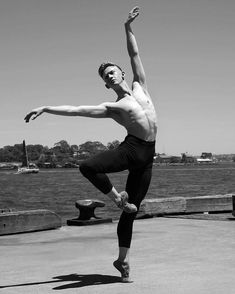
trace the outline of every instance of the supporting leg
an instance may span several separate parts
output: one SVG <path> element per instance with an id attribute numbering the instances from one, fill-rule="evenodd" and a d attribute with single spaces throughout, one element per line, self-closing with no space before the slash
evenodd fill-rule
<path id="1" fill-rule="evenodd" d="M 129 262 L 129 254 L 130 248 L 124 247 L 119 247 L 119 253 L 118 260 L 122 262 Z"/>
<path id="2" fill-rule="evenodd" d="M 133 227 L 133 223 L 137 213 L 129 214 L 123 212 L 121 216 L 118 224 L 117 231 L 119 243 L 119 254 L 118 258 L 114 263 L 115 268 L 120 271 L 123 282 L 130 282 L 129 274 L 130 272 L 130 267 L 129 258 L 130 248 L 132 237 Z M 147 192 L 151 179 L 152 169 L 151 165 L 140 171 L 130 172 L 127 182 L 126 189 L 130 196 L 130 202 L 134 203 L 139 210 L 141 202 L 144 198 Z"/>
<path id="3" fill-rule="evenodd" d="M 129 275 L 130 271 L 129 258 L 129 248 L 123 247 L 119 247 L 119 255 L 118 259 L 113 262 L 114 267 L 121 273 L 121 281 L 125 283 L 129 283 L 134 282 L 130 279 Z"/>

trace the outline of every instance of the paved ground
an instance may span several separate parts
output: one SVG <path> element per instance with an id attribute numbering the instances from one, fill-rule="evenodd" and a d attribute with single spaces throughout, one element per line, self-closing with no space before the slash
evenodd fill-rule
<path id="1" fill-rule="evenodd" d="M 84 227 L 63 227 L 57 230 L 0 237 L 0 294 L 17 293 L 22 294 L 57 293 L 106 294 L 189 294 L 235 294 L 235 221 L 219 221 L 173 218 L 154 218 L 143 220 L 137 220 L 135 224 L 131 258 L 131 276 L 134 281 L 131 285 L 120 283 L 118 272 L 113 268 L 112 263 L 116 256 L 117 251 L 116 238 L 116 227 L 117 223 Z"/>
<path id="2" fill-rule="evenodd" d="M 227 213 L 199 213 L 193 214 L 175 215 L 170 215 L 166 217 L 173 218 L 192 219 L 210 220 L 219 221 L 235 221 L 235 217 L 233 216 L 231 212 Z"/>

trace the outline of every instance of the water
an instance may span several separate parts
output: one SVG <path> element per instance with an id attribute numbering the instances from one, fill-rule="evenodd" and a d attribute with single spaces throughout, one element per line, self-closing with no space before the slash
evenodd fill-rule
<path id="1" fill-rule="evenodd" d="M 96 211 L 97 216 L 106 217 L 118 218 L 120 214 L 120 210 L 114 206 L 112 202 L 104 195 L 95 189 L 80 173 L 78 169 L 42 169 L 38 174 L 20 175 L 15 175 L 13 171 L 0 171 L 0 208 L 11 208 L 17 210 L 46 209 L 52 210 L 62 217 L 64 224 L 67 220 L 78 216 L 78 212 L 74 205 L 76 200 L 93 198 L 104 201 L 106 204 L 104 208 L 98 208 Z M 173 197 L 178 196 L 187 197 L 222 194 L 235 193 L 235 164 L 220 164 L 216 165 L 192 166 L 154 166 L 152 181 L 146 198 L 154 198 Z M 117 189 L 121 191 L 125 189 L 125 183 L 128 173 L 127 171 L 114 174 L 110 174 L 110 179 Z"/>

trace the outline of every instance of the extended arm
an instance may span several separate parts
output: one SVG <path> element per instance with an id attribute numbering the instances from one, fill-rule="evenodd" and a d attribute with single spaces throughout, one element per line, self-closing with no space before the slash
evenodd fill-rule
<path id="1" fill-rule="evenodd" d="M 29 113 L 27 114 L 25 118 L 25 122 L 29 122 L 31 118 L 34 120 L 44 112 L 56 115 L 69 116 L 81 116 L 97 118 L 102 118 L 109 117 L 108 113 L 109 113 L 108 109 L 111 105 L 113 103 L 102 103 L 102 104 L 95 106 L 71 106 L 67 105 L 59 106 L 44 106 L 34 109 Z"/>
<path id="2" fill-rule="evenodd" d="M 139 9 L 140 8 L 136 7 L 130 11 L 127 21 L 125 23 L 125 28 L 127 44 L 127 48 L 128 52 L 131 62 L 132 69 L 134 77 L 133 76 L 133 81 L 137 81 L 138 82 L 146 89 L 147 89 L 146 80 L 144 69 L 140 58 L 139 51 L 137 44 L 137 42 L 131 27 L 131 24 L 135 18 L 139 15 Z"/>

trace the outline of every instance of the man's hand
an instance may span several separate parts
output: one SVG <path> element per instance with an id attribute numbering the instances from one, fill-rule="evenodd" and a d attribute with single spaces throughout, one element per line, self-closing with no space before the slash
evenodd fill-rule
<path id="1" fill-rule="evenodd" d="M 139 14 L 139 10 L 140 10 L 138 6 L 135 7 L 130 11 L 127 19 L 126 24 L 129 24 L 134 21 L 134 20 Z"/>
<path id="2" fill-rule="evenodd" d="M 44 110 L 44 107 L 40 107 L 38 108 L 37 108 L 33 110 L 29 113 L 26 115 L 24 119 L 27 124 L 30 120 L 31 117 L 33 121 L 35 119 L 42 114 Z M 33 116 L 35 117 L 32 117 Z"/>

